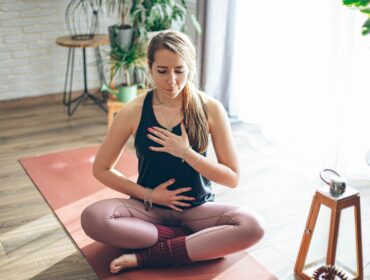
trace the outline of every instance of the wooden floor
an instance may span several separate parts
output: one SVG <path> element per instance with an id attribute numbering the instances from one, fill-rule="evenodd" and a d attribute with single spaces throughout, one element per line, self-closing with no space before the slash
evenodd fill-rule
<path id="1" fill-rule="evenodd" d="M 79 108 L 73 117 L 69 117 L 60 103 L 0 112 L 0 279 L 97 279 L 96 275 L 64 230 L 36 188 L 25 173 L 17 160 L 22 157 L 26 157 L 75 148 L 97 145 L 102 141 L 106 132 L 106 114 L 95 106 L 86 104 Z M 215 185 L 217 200 L 249 207 L 259 212 L 266 220 L 266 234 L 264 239 L 256 246 L 247 251 L 280 279 L 295 279 L 292 272 L 313 193 L 318 181 L 308 179 L 297 171 L 299 162 L 295 156 L 285 154 L 264 139 L 258 127 L 238 124 L 233 126 L 234 137 L 238 148 L 242 171 L 240 186 L 234 190 Z M 365 279 L 370 279 L 370 182 L 360 181 L 355 183 L 361 193 L 364 254 Z M 214 153 L 210 148 L 210 157 L 214 159 Z"/>

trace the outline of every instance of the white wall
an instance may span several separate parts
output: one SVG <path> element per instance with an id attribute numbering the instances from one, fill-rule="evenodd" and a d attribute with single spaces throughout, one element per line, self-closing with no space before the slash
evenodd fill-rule
<path id="1" fill-rule="evenodd" d="M 55 41 L 58 36 L 68 35 L 64 19 L 64 12 L 70 0 L 0 0 L 0 101 L 24 97 L 37 96 L 63 92 L 68 48 L 56 45 Z M 88 70 L 88 88 L 94 88 L 99 86 L 96 67 L 94 63 L 95 59 L 92 48 L 87 48 Z M 82 51 L 77 49 L 75 55 L 75 61 L 73 90 L 78 90 L 83 88 L 82 63 Z M 117 21 L 114 17 L 103 17 L 100 26 L 100 33 L 107 33 L 107 26 Z M 188 9 L 195 9 L 195 4 L 190 4 Z"/>
<path id="2" fill-rule="evenodd" d="M 69 1 L 65 0 L 54 1 L 52 0 L 0 0 L 0 100 L 14 99 L 27 96 L 37 96 L 62 92 L 64 88 L 64 81 L 68 48 L 57 46 L 55 42 L 57 37 L 67 35 L 67 31 L 64 20 L 64 15 L 65 9 Z M 88 76 L 89 88 L 98 86 L 97 71 L 94 64 L 93 49 L 88 49 L 87 54 L 88 64 Z M 74 90 L 81 89 L 83 81 L 82 72 L 82 51 L 77 49 L 75 59 Z"/>

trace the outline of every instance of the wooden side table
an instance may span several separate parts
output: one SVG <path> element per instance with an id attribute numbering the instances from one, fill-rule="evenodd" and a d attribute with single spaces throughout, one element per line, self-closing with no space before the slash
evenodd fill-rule
<path id="1" fill-rule="evenodd" d="M 101 99 L 98 98 L 92 94 L 88 90 L 87 80 L 86 57 L 86 48 L 94 48 L 96 57 L 98 70 L 100 79 L 102 79 L 104 76 L 101 56 L 99 47 L 103 45 L 109 45 L 109 39 L 107 35 L 103 35 L 95 35 L 94 38 L 87 40 L 77 40 L 73 39 L 69 36 L 63 36 L 56 39 L 56 44 L 64 47 L 68 47 L 67 70 L 66 68 L 65 83 L 63 97 L 63 104 L 68 107 L 68 115 L 71 116 L 82 102 L 88 99 L 90 99 L 103 110 L 107 111 L 103 104 L 107 101 L 107 97 L 103 95 Z M 83 67 L 84 89 L 83 93 L 79 96 L 72 100 L 71 94 L 72 92 L 73 77 L 74 63 L 75 48 L 82 48 L 83 60 Z M 74 107 L 71 106 L 75 103 Z"/>
<path id="2" fill-rule="evenodd" d="M 114 118 L 117 113 L 124 107 L 125 103 L 116 100 L 116 98 L 112 95 L 110 95 L 110 96 L 107 103 L 108 111 L 108 130 L 109 130 L 112 124 Z M 138 95 L 145 93 L 149 90 L 147 89 L 138 89 Z"/>
<path id="3" fill-rule="evenodd" d="M 296 274 L 304 280 L 308 280 L 312 279 L 312 272 L 322 265 L 334 265 L 349 274 L 350 279 L 357 280 L 363 280 L 363 265 L 362 240 L 360 202 L 360 196 L 358 191 L 348 187 L 342 196 L 334 197 L 329 193 L 329 187 L 325 186 L 317 189 L 313 198 L 308 218 L 307 217 L 306 227 L 304 231 L 301 244 L 297 257 L 294 270 Z M 344 211 L 352 212 L 353 228 L 347 228 L 348 232 L 354 231 L 353 236 L 355 240 L 346 239 L 344 235 L 340 241 L 353 245 L 353 252 L 345 251 L 346 255 L 354 257 L 353 267 L 342 260 L 339 260 L 337 254 L 338 245 L 343 245 L 338 243 L 340 235 L 340 229 L 347 225 L 340 223 L 343 218 Z M 326 237 L 328 232 L 328 240 L 322 240 L 327 244 L 326 251 L 323 255 L 312 250 L 312 255 L 310 250 L 314 247 L 311 243 L 314 235 L 322 239 Z M 316 226 L 318 219 L 319 213 L 321 209 L 324 211 L 330 211 L 330 221 L 328 225 L 329 232 L 324 229 Z M 319 248 L 324 250 L 326 248 Z"/>

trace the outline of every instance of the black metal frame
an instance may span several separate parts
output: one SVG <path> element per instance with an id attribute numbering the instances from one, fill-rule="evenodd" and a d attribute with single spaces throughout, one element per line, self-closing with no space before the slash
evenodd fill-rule
<path id="1" fill-rule="evenodd" d="M 72 116 L 78 107 L 86 100 L 90 99 L 104 111 L 107 112 L 107 108 L 103 105 L 107 100 L 109 96 L 101 91 L 102 97 L 103 98 L 99 98 L 92 94 L 88 91 L 87 80 L 86 52 L 86 48 L 82 48 L 83 62 L 84 91 L 81 95 L 73 99 L 72 98 L 72 91 L 73 77 L 74 67 L 75 47 L 71 47 L 68 51 L 67 66 L 65 78 L 64 92 L 63 97 L 63 104 L 68 107 L 68 115 Z M 99 47 L 95 47 L 95 53 L 96 61 L 98 69 L 100 84 L 105 81 L 102 65 L 102 60 Z"/>

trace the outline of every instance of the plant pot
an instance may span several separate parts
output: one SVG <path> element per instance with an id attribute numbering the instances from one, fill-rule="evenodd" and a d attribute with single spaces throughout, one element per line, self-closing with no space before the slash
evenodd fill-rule
<path id="1" fill-rule="evenodd" d="M 131 48 L 133 42 L 133 38 L 134 30 L 131 26 L 127 25 L 120 26 L 118 25 L 113 25 L 108 27 L 108 31 L 110 42 L 112 47 L 116 45 L 123 49 L 127 49 Z"/>
<path id="2" fill-rule="evenodd" d="M 136 98 L 137 94 L 137 85 L 128 86 L 124 85 L 125 86 L 120 86 L 118 89 L 117 100 L 124 103 L 127 103 L 131 101 Z"/>

